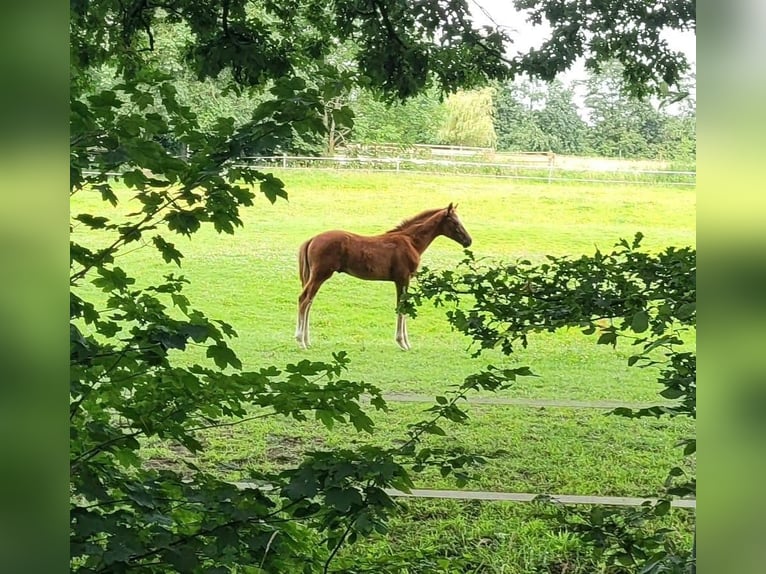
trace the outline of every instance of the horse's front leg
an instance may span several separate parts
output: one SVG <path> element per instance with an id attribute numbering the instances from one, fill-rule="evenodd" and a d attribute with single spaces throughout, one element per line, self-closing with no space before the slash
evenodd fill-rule
<path id="1" fill-rule="evenodd" d="M 396 282 L 397 294 L 397 314 L 396 333 L 395 338 L 398 345 L 404 350 L 409 350 L 411 347 L 408 340 L 406 321 L 406 315 L 399 311 L 399 307 L 405 295 L 408 286 L 406 282 Z"/>

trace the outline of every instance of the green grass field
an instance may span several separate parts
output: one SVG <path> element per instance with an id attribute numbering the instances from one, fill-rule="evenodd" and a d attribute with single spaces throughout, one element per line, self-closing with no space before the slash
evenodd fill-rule
<path id="1" fill-rule="evenodd" d="M 420 211 L 457 202 L 464 225 L 473 237 L 472 251 L 478 256 L 540 259 L 546 254 L 577 256 L 611 248 L 618 240 L 642 231 L 646 248 L 695 245 L 696 191 L 686 188 L 591 184 L 527 184 L 491 178 L 327 171 L 276 171 L 285 182 L 290 199 L 272 205 L 262 196 L 242 214 L 245 226 L 230 237 L 205 228 L 191 239 L 171 238 L 185 255 L 180 272 L 192 281 L 186 295 L 209 316 L 231 322 L 240 336 L 231 343 L 248 369 L 296 362 L 304 358 L 326 360 L 333 351 L 347 350 L 351 362 L 348 378 L 374 383 L 385 391 L 438 395 L 488 364 L 528 365 L 539 377 L 522 379 L 501 396 L 513 397 L 650 402 L 658 399 L 656 373 L 625 366 L 631 348 L 612 350 L 573 330 L 531 337 L 529 347 L 508 358 L 493 352 L 471 359 L 467 339 L 450 329 L 443 310 L 426 306 L 407 324 L 413 349 L 404 353 L 394 343 L 394 286 L 336 275 L 320 290 L 312 309 L 312 349 L 300 351 L 293 339 L 298 292 L 297 249 L 304 239 L 332 227 L 370 234 L 382 232 Z M 509 453 L 487 464 L 467 489 L 583 495 L 649 496 L 657 493 L 668 469 L 681 461 L 680 450 L 672 448 L 678 438 L 695 433 L 692 420 L 626 420 L 597 410 L 476 405 L 469 407 L 471 425 L 448 428 L 448 444 L 484 454 L 503 449 Z M 358 554 L 372 558 L 415 548 L 424 558 L 406 572 L 440 572 L 433 559 L 472 556 L 458 571 L 508 573 L 595 571 L 574 540 L 552 533 L 530 505 L 506 503 L 464 503 L 452 501 L 407 501 L 402 515 L 393 522 L 391 536 L 367 542 L 340 557 L 345 561 Z M 210 447 L 199 462 L 221 475 L 235 479 L 247 476 L 247 468 L 293 464 L 303 450 L 366 441 L 389 444 L 403 435 L 407 423 L 417 421 L 428 404 L 392 404 L 389 415 L 375 414 L 377 433 L 371 438 L 343 428 L 329 432 L 315 424 L 266 419 L 208 433 L 205 439 Z M 130 251 L 118 261 L 144 281 L 172 271 L 151 247 Z M 440 237 L 424 255 L 423 264 L 435 269 L 454 266 L 464 256 L 459 245 Z M 111 210 L 97 195 L 80 194 L 72 199 L 72 215 L 83 211 L 111 217 L 135 208 L 127 204 Z M 423 474 L 416 485 L 422 488 L 453 488 L 449 479 Z M 160 463 L 172 464 L 173 452 L 155 443 L 146 452 Z M 76 228 L 72 238 L 87 244 L 98 242 L 98 233 Z M 689 519 L 689 512 L 673 512 L 678 524 Z"/>

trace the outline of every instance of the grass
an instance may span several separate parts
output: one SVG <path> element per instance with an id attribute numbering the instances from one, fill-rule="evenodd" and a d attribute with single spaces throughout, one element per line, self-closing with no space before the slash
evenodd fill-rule
<path id="1" fill-rule="evenodd" d="M 381 233 L 420 211 L 457 201 L 462 222 L 475 239 L 471 249 L 478 256 L 541 260 L 546 254 L 575 256 L 610 249 L 618 240 L 642 231 L 646 249 L 695 245 L 695 190 L 687 188 L 592 184 L 528 184 L 490 178 L 378 173 L 279 171 L 291 198 L 271 206 L 261 195 L 242 215 L 245 226 L 230 237 L 205 228 L 190 240 L 170 238 L 184 254 L 181 273 L 191 280 L 187 295 L 206 314 L 232 323 L 240 336 L 231 343 L 247 369 L 298 362 L 303 358 L 326 360 L 333 351 L 347 350 L 351 361 L 348 378 L 374 383 L 387 392 L 441 393 L 488 364 L 528 365 L 539 377 L 523 379 L 502 394 L 511 397 L 650 402 L 657 400 L 656 372 L 626 367 L 630 347 L 607 348 L 574 330 L 535 335 L 527 348 L 508 358 L 494 351 L 472 360 L 466 339 L 449 328 L 443 310 L 425 306 L 408 326 L 413 350 L 403 353 L 394 342 L 394 286 L 336 275 L 321 288 L 312 310 L 312 349 L 300 352 L 292 338 L 299 290 L 296 255 L 301 241 L 328 228 L 343 228 L 360 233 Z M 508 450 L 479 471 L 467 488 L 542 493 L 639 496 L 656 494 L 668 469 L 682 460 L 674 441 L 695 432 L 691 420 L 631 421 L 592 410 L 475 406 L 470 406 L 471 425 L 447 428 L 448 444 L 484 454 Z M 440 571 L 428 561 L 463 549 L 477 559 L 465 572 L 593 572 L 575 542 L 553 534 L 529 505 L 500 503 L 477 504 L 452 501 L 409 501 L 388 538 L 364 543 L 361 550 L 370 560 L 405 546 L 423 556 L 422 572 Z M 246 476 L 249 467 L 292 465 L 306 449 L 340 446 L 363 440 L 387 444 L 402 437 L 407 423 L 419 420 L 426 405 L 392 404 L 389 416 L 375 415 L 377 430 L 373 438 L 342 428 L 330 432 L 312 423 L 265 419 L 205 434 L 209 448 L 199 462 L 214 472 L 233 479 Z M 147 283 L 171 271 L 149 246 L 124 255 L 117 261 Z M 423 263 L 434 269 L 452 266 L 463 257 L 460 246 L 440 237 L 424 255 Z M 75 195 L 71 209 L 117 218 L 135 206 L 107 208 L 95 193 Z M 171 464 L 178 454 L 155 442 L 146 451 L 157 463 Z M 451 488 L 451 481 L 432 475 L 418 477 L 418 487 Z M 76 228 L 72 239 L 93 245 L 99 242 L 99 233 Z M 191 352 L 186 360 L 201 360 L 201 353 Z M 675 524 L 683 524 L 688 517 L 680 512 Z"/>
<path id="2" fill-rule="evenodd" d="M 591 409 L 505 407 L 473 405 L 468 408 L 471 424 L 449 427 L 450 448 L 490 457 L 488 463 L 475 472 L 469 489 L 478 490 L 543 493 L 568 493 L 599 496 L 657 496 L 669 466 L 683 464 L 680 450 L 672 447 L 679 439 L 694 432 L 691 421 L 643 421 L 639 423 Z M 376 413 L 373 418 L 377 430 L 374 435 L 356 434 L 345 429 L 329 431 L 315 423 L 264 419 L 249 421 L 235 428 L 217 429 L 204 433 L 203 440 L 207 448 L 195 462 L 212 472 L 230 479 L 247 480 L 249 468 L 277 470 L 295 464 L 306 451 L 347 447 L 370 442 L 392 447 L 402 438 L 407 424 L 423 416 L 426 405 L 391 403 L 389 413 Z M 443 478 L 435 470 L 415 476 L 416 488 L 455 488 L 452 477 Z M 158 443 L 150 452 L 155 457 L 170 458 L 171 452 Z M 432 436 L 423 444 L 434 447 L 445 446 L 444 439 Z M 604 449 L 605 445 L 620 444 L 620 448 Z M 502 433 L 490 431 L 502 428 Z"/>

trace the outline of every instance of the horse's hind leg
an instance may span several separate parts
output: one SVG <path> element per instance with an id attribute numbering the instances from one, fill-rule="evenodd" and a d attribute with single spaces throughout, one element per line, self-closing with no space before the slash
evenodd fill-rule
<path id="1" fill-rule="evenodd" d="M 302 303 L 306 289 L 304 287 L 299 297 L 298 302 L 298 307 L 296 327 L 295 334 L 294 336 L 297 342 L 303 347 L 303 334 L 305 326 L 304 321 Z"/>
<path id="2" fill-rule="evenodd" d="M 411 348 L 408 339 L 406 324 L 406 315 L 398 311 L 401 302 L 407 290 L 407 284 L 398 282 L 396 283 L 397 295 L 397 318 L 395 339 L 398 345 L 404 350 L 408 350 Z"/>
<path id="3" fill-rule="evenodd" d="M 303 327 L 301 311 L 299 305 L 297 316 L 296 328 L 294 336 L 297 342 L 302 343 L 302 337 Z"/>
<path id="4" fill-rule="evenodd" d="M 308 330 L 307 318 L 308 312 L 311 302 L 308 298 L 308 284 L 302 291 L 298 300 L 298 308 L 297 325 L 295 334 L 295 338 L 301 348 L 305 349 L 308 345 L 308 341 L 307 328 Z"/>
<path id="5" fill-rule="evenodd" d="M 409 340 L 407 326 L 406 316 L 403 315 L 402 323 L 404 340 L 406 346 L 408 350 L 412 348 L 411 347 Z"/>
<path id="6" fill-rule="evenodd" d="M 326 275 L 316 276 L 312 275 L 299 297 L 298 314 L 298 325 L 296 331 L 296 339 L 300 346 L 305 349 L 310 345 L 309 322 L 309 312 L 315 296 L 321 286 L 331 275 L 331 273 Z"/>

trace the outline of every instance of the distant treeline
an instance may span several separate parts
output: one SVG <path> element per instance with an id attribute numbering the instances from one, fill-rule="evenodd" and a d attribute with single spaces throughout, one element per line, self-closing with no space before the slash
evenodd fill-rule
<path id="1" fill-rule="evenodd" d="M 623 93 L 618 65 L 614 65 L 576 84 L 568 85 L 557 79 L 550 83 L 520 81 L 475 91 L 458 93 L 441 102 L 436 95 L 421 97 L 408 104 L 388 107 L 365 94 L 359 94 L 349 102 L 356 115 L 354 128 L 345 136 L 352 143 L 444 144 L 495 148 L 499 151 L 550 151 L 558 154 L 666 160 L 681 163 L 693 162 L 696 157 L 696 104 L 693 91 L 693 77 L 688 80 L 687 94 L 669 95 L 666 102 L 636 101 Z"/>

